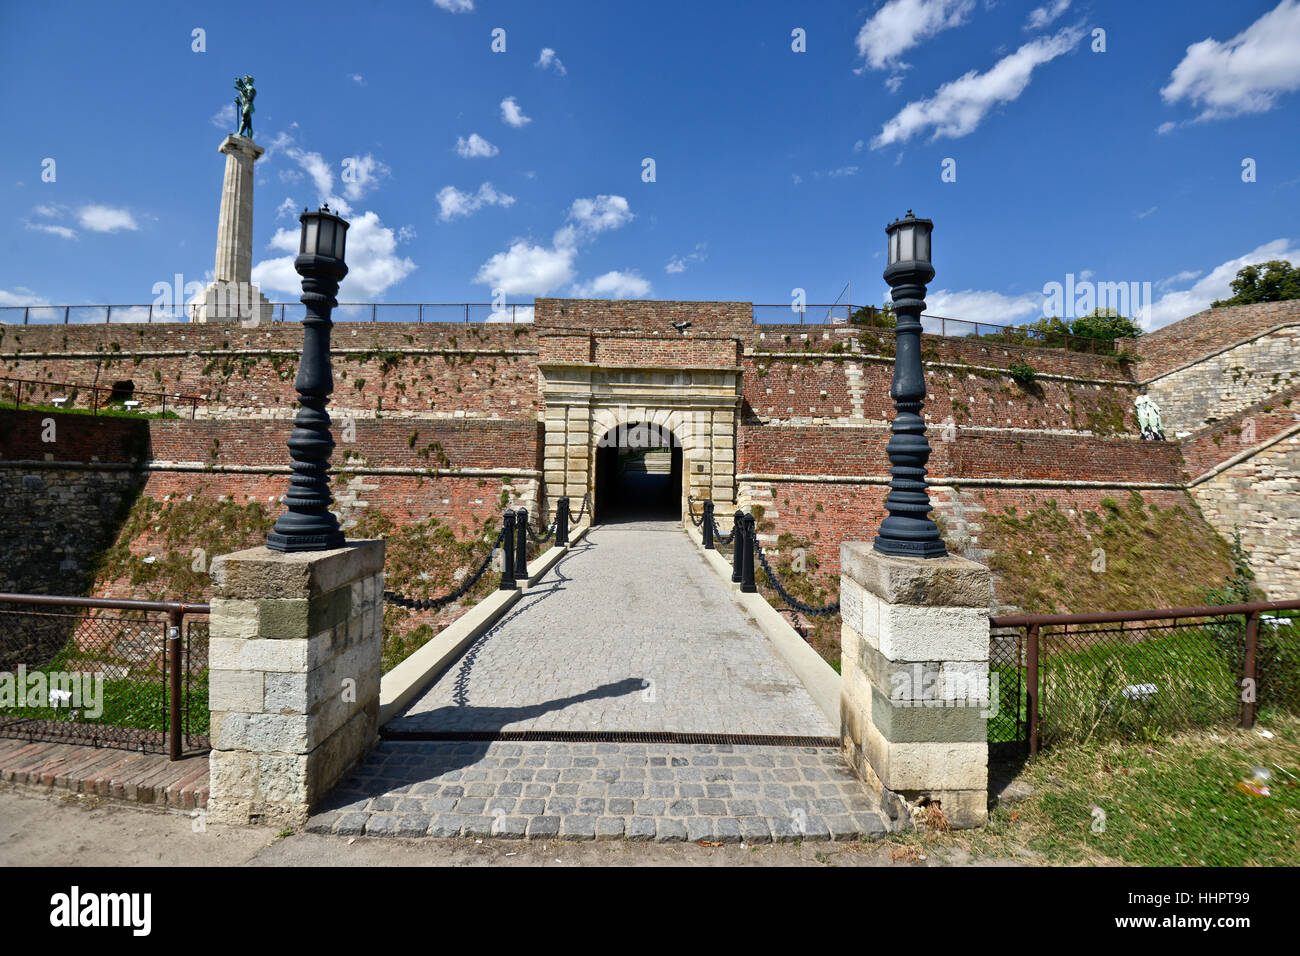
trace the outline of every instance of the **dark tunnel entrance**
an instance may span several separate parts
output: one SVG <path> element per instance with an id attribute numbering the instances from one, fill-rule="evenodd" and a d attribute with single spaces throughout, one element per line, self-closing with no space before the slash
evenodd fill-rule
<path id="1" fill-rule="evenodd" d="M 595 521 L 603 523 L 652 519 L 681 520 L 682 494 L 682 446 L 676 436 L 666 428 L 647 423 L 619 425 L 611 430 L 598 442 L 596 453 Z"/>

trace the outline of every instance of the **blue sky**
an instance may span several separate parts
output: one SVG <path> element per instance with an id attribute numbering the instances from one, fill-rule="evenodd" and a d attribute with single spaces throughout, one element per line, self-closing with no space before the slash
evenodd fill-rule
<path id="1" fill-rule="evenodd" d="M 809 302 L 831 302 L 850 281 L 855 303 L 883 303 L 884 224 L 910 208 L 936 220 L 930 313 L 993 322 L 1022 322 L 1040 315 L 1046 282 L 1151 282 L 1150 328 L 1195 312 L 1223 294 L 1240 263 L 1300 254 L 1300 0 L 1170 0 L 1166 2 L 921 0 L 856 3 L 614 3 L 427 0 L 248 4 L 242 21 L 224 4 L 58 2 L 0 6 L 0 44 L 9 135 L 0 156 L 0 304 L 150 303 L 156 283 L 211 278 L 223 158 L 215 149 L 232 126 L 233 77 L 250 72 L 256 79 L 255 139 L 268 150 L 256 168 L 254 278 L 273 301 L 295 300 L 296 211 L 328 198 L 353 221 L 343 299 L 396 302 L 488 302 L 498 288 L 509 303 L 544 295 L 787 302 L 802 288 Z M 505 53 L 491 50 L 495 28 L 505 30 Z M 1243 182 L 1243 161 L 1254 160 L 1255 182 Z M 54 159 L 55 181 L 42 181 L 44 160 Z M 654 182 L 643 181 L 644 159 L 654 159 Z M 194 29 L 202 28 L 205 51 L 194 52 Z"/>

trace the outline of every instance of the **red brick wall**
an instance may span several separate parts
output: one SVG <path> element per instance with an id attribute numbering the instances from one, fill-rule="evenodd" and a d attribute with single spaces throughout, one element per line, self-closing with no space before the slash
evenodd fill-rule
<path id="1" fill-rule="evenodd" d="M 137 463 L 143 460 L 148 446 L 149 422 L 115 417 L 98 417 L 52 412 L 18 411 L 0 408 L 0 461 L 35 461 Z M 45 442 L 42 437 L 48 431 L 43 422 L 53 419 L 53 442 Z"/>
<path id="2" fill-rule="evenodd" d="M 138 393 L 153 391 L 206 398 L 200 414 L 247 407 L 291 416 L 296 396 L 294 385 L 301 346 L 301 327 L 295 323 L 251 329 L 229 324 L 7 327 L 0 349 L 4 356 L 2 376 L 87 386 L 130 380 Z M 351 410 L 447 414 L 459 411 L 474 417 L 525 417 L 538 411 L 536 341 L 529 325 L 366 323 L 336 324 L 332 339 L 335 390 L 331 402 L 336 418 Z M 37 400 L 69 393 L 62 385 L 36 389 Z M 160 400 L 137 393 L 148 408 L 156 408 Z M 74 404 L 89 407 L 89 393 L 78 394 Z M 11 390 L 0 382 L 0 394 Z"/>
<path id="3" fill-rule="evenodd" d="M 1124 367 L 1113 358 L 1058 349 L 1035 348 L 976 340 L 964 337 L 923 334 L 922 339 L 923 357 L 927 360 L 1003 368 L 1019 363 L 1029 364 L 1039 372 L 1093 379 L 1130 379 Z M 892 348 L 894 331 L 886 329 L 867 329 L 849 326 L 763 325 L 751 327 L 745 342 L 746 349 L 761 352 L 816 351 L 850 351 L 852 342 L 857 340 L 862 352 L 877 354 L 876 343 Z"/>
<path id="4" fill-rule="evenodd" d="M 0 460 L 43 460 L 52 453 L 55 461 L 134 463 L 143 460 L 231 465 L 279 466 L 289 464 L 288 439 L 292 426 L 288 421 L 264 421 L 133 419 L 25 411 L 0 410 Z M 332 428 L 337 443 L 332 461 L 334 467 L 355 470 L 362 462 L 373 467 L 540 469 L 540 424 L 534 421 L 396 419 L 356 421 L 356 441 L 344 442 L 338 421 Z M 56 443 L 42 443 L 43 420 L 54 418 Z"/>
<path id="5" fill-rule="evenodd" d="M 941 429 L 929 429 L 932 452 L 928 469 L 932 480 L 975 478 L 1035 480 L 1141 482 L 1180 483 L 1182 462 L 1176 443 L 1145 443 L 1137 440 L 1084 438 L 1077 436 L 1015 434 L 958 429 L 954 441 L 943 441 Z M 801 475 L 888 476 L 889 465 L 885 450 L 890 431 L 884 426 L 839 427 L 797 426 L 779 427 L 743 425 L 738 429 L 737 474 L 784 474 Z"/>
<path id="6" fill-rule="evenodd" d="M 839 545 L 841 541 L 873 541 L 887 512 L 883 507 L 888 488 L 882 485 L 814 484 L 799 482 L 772 482 L 763 486 L 771 489 L 770 501 L 765 493 L 760 501 L 766 508 L 763 520 L 771 523 L 770 536 L 788 533 L 808 544 L 818 563 L 817 574 L 839 574 Z M 1054 499 L 1063 512 L 1084 510 L 1102 513 L 1101 500 L 1107 498 L 1125 500 L 1129 490 L 1078 488 L 1042 488 L 970 487 L 959 489 L 964 511 L 977 506 L 992 514 L 1004 513 L 1013 507 L 1021 514 L 1041 506 L 1049 499 Z M 1164 509 L 1177 505 L 1194 514 L 1197 506 L 1184 490 L 1144 489 L 1140 493 L 1144 501 Z M 934 515 L 952 527 L 956 510 L 951 489 L 930 489 Z M 1015 595 L 1000 595 L 1005 600 L 1014 600 Z"/>
<path id="7" fill-rule="evenodd" d="M 950 417 L 957 425 L 1085 430 L 1100 434 L 1137 433 L 1132 401 L 1136 387 L 1040 379 L 1027 390 L 1007 376 L 989 372 L 979 375 L 934 364 L 926 368 L 927 392 L 925 415 L 930 423 L 941 423 Z M 744 417 L 783 420 L 798 418 L 848 419 L 854 412 L 848 370 L 855 368 L 861 371 L 862 417 L 869 421 L 889 422 L 895 415 L 889 393 L 893 372 L 892 363 L 843 358 L 809 359 L 747 355 L 743 361 Z"/>
<path id="8" fill-rule="evenodd" d="M 691 322 L 693 332 L 733 330 L 742 335 L 752 327 L 752 305 L 746 302 L 598 300 L 540 298 L 535 301 L 535 322 L 540 327 L 566 326 L 600 330 L 617 329 L 643 329 L 672 333 L 672 323 Z"/>
<path id="9" fill-rule="evenodd" d="M 1189 478 L 1198 477 L 1219 464 L 1293 426 L 1300 420 L 1300 385 L 1255 404 L 1223 422 L 1202 430 L 1180 443 Z"/>

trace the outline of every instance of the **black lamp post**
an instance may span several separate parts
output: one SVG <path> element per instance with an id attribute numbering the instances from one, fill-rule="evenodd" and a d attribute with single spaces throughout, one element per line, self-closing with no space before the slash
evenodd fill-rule
<path id="1" fill-rule="evenodd" d="M 295 384 L 301 406 L 288 445 L 291 453 L 293 473 L 285 500 L 289 511 L 281 515 L 267 540 L 267 547 L 278 552 L 320 551 L 342 547 L 346 542 L 335 515 L 330 511 L 329 462 L 334 447 L 326 405 L 334 388 L 329 353 L 332 309 L 336 306 L 339 283 L 348 270 L 344 260 L 346 233 L 349 223 L 329 211 L 326 204 L 316 212 L 304 211 L 299 218 L 302 225 L 299 254 L 294 267 L 303 278 L 301 300 L 305 307 L 302 356 Z"/>
<path id="2" fill-rule="evenodd" d="M 884 505 L 889 514 L 883 521 L 873 549 L 883 554 L 902 557 L 937 558 L 948 554 L 935 523 L 928 517 L 931 508 L 925 475 L 930 449 L 921 412 L 926 389 L 920 353 L 921 313 L 925 307 L 926 284 L 936 275 L 931 263 L 932 220 L 915 218 L 909 209 L 906 217 L 887 225 L 888 265 L 882 277 L 890 284 L 896 320 L 896 349 L 894 373 L 890 394 L 897 410 L 886 452 L 891 463 L 891 483 Z"/>

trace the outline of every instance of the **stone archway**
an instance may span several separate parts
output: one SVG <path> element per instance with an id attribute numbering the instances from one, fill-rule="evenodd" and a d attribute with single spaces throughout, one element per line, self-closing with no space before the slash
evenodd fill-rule
<path id="1" fill-rule="evenodd" d="M 738 371 L 713 369 L 673 369 L 604 367 L 588 363 L 539 365 L 544 406 L 544 491 L 549 503 L 561 495 L 569 496 L 575 514 L 585 494 L 591 494 L 596 508 L 598 451 L 607 433 L 643 425 L 671 434 L 680 444 L 680 512 L 685 513 L 687 495 L 713 499 L 724 513 L 735 508 L 735 438 L 740 399 Z"/>
<path id="2" fill-rule="evenodd" d="M 630 425 L 621 425 L 608 429 L 596 442 L 594 468 L 594 521 L 600 523 L 609 521 L 664 518 L 681 519 L 681 503 L 684 498 L 682 480 L 683 444 L 670 429 L 647 423 Z"/>

